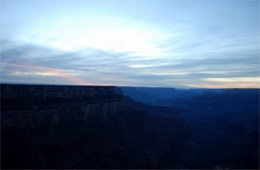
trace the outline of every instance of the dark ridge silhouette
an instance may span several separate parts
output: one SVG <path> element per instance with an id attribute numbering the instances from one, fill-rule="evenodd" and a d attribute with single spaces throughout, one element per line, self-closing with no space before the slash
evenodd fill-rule
<path id="1" fill-rule="evenodd" d="M 143 110 L 135 110 L 131 100 L 123 97 L 119 88 L 113 87 L 73 86 L 47 86 L 25 85 L 1 85 L 1 127 L 2 141 L 1 145 L 2 151 L 2 168 L 94 168 L 176 168 L 184 166 L 181 161 L 183 155 L 190 137 L 190 130 L 186 123 L 171 110 L 167 111 L 172 113 L 172 118 L 158 117 L 153 117 Z"/>

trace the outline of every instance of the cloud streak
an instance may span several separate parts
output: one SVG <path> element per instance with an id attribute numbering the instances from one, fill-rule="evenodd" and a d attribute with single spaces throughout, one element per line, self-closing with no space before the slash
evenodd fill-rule
<path id="1" fill-rule="evenodd" d="M 73 52 L 67 52 L 31 44 L 10 45 L 4 47 L 1 54 L 1 73 L 5 74 L 1 79 L 2 82 L 15 82 L 18 78 L 25 81 L 30 77 L 31 81 L 42 78 L 42 83 L 47 78 L 54 77 L 64 79 L 60 82 L 57 80 L 49 83 L 92 85 L 123 85 L 146 86 L 161 86 L 170 87 L 174 86 L 181 87 L 227 87 L 256 87 L 260 84 L 255 77 L 259 76 L 259 60 L 258 53 L 253 50 L 249 52 L 245 51 L 238 54 L 235 51 L 234 54 L 230 53 L 222 53 L 223 57 L 207 57 L 200 59 L 181 59 L 170 58 L 143 60 L 142 56 L 134 56 L 128 53 L 124 53 L 110 52 L 88 48 Z M 240 77 L 245 78 L 254 76 L 246 82 L 238 81 Z M 223 56 L 233 56 L 237 54 L 237 56 L 228 58 Z M 224 80 L 222 83 L 213 80 Z"/>
<path id="2" fill-rule="evenodd" d="M 0 62 L 1 66 L 6 68 L 11 68 L 14 70 L 6 73 L 9 74 L 12 78 L 12 76 L 17 77 L 25 77 L 30 76 L 33 78 L 34 76 L 47 77 L 51 76 L 63 78 L 68 81 L 68 83 L 72 84 L 85 85 L 94 85 L 94 84 L 81 79 L 71 73 L 65 71 L 61 69 L 59 69 L 43 66 L 31 64 L 21 63 L 8 63 Z M 57 83 L 59 82 L 55 82 L 53 83 Z M 19 71 L 16 70 L 21 70 Z"/>

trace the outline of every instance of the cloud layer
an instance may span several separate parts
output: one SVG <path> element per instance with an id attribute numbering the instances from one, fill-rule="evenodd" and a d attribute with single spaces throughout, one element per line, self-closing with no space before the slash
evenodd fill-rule
<path id="1" fill-rule="evenodd" d="M 134 56 L 130 53 L 122 53 L 110 52 L 93 49 L 83 49 L 79 51 L 71 52 L 62 51 L 31 44 L 21 44 L 13 45 L 13 43 L 4 43 L 1 53 L 1 82 L 43 83 L 66 84 L 82 84 L 89 85 L 93 84 L 102 85 L 156 86 L 171 87 L 257 87 L 259 84 L 259 58 L 257 49 L 247 50 L 242 50 L 235 52 L 227 50 L 222 52 L 209 52 L 206 57 L 195 59 L 190 59 L 189 56 L 195 53 L 189 52 L 181 56 L 184 58 L 172 57 L 150 59 L 140 56 Z"/>

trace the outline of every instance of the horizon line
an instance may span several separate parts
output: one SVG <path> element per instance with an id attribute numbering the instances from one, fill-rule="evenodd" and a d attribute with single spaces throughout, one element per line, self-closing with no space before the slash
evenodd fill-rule
<path id="1" fill-rule="evenodd" d="M 173 87 L 155 86 L 144 86 L 126 85 L 121 86 L 119 85 L 102 85 L 98 84 L 94 85 L 95 84 L 91 85 L 73 84 L 58 84 L 52 83 L 54 84 L 40 83 L 24 83 L 6 82 L 0 82 L 0 85 L 27 85 L 44 86 L 91 86 L 106 87 L 110 87 L 129 88 L 156 88 L 173 89 L 180 89 L 187 90 L 191 89 L 198 90 L 202 89 L 215 90 L 223 90 L 240 89 L 253 89 L 260 90 L 260 87 L 256 87 L 252 88 L 253 87 L 239 88 L 233 87 L 227 88 L 229 87 L 223 88 L 216 88 L 198 87 Z"/>

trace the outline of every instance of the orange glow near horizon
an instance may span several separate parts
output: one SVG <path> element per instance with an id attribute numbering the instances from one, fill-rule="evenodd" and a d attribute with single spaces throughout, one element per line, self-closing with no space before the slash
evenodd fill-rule
<path id="1" fill-rule="evenodd" d="M 67 70 L 60 69 L 49 67 L 34 64 L 20 63 L 10 63 L 0 62 L 0 64 L 4 64 L 12 66 L 24 68 L 28 69 L 29 68 L 31 70 L 17 71 L 12 72 L 12 75 L 19 76 L 41 76 L 46 77 L 51 76 L 63 78 L 69 82 L 69 84 L 78 85 L 89 85 L 110 86 L 131 86 L 131 84 L 119 83 L 120 84 L 105 83 L 99 84 L 101 83 L 92 83 L 82 79 L 71 73 Z M 203 88 L 216 89 L 237 88 L 260 88 L 260 77 L 239 77 L 235 78 L 230 77 L 232 78 L 204 78 L 201 83 L 185 84 L 186 87 L 191 88 Z M 58 82 L 53 82 L 54 84 Z"/>
<path id="2" fill-rule="evenodd" d="M 201 80 L 205 83 L 195 84 L 185 84 L 189 87 L 202 88 L 215 88 L 213 89 L 220 88 L 260 88 L 260 77 L 229 77 L 227 78 L 224 77 L 220 78 L 205 78 Z"/>
<path id="3" fill-rule="evenodd" d="M 186 84 L 187 87 L 198 88 L 202 88 L 217 89 L 225 89 L 240 88 L 260 88 L 260 84 L 258 83 L 241 83 L 237 84 L 233 83 L 235 84 Z"/>
<path id="4" fill-rule="evenodd" d="M 47 76 L 55 76 L 63 78 L 74 84 L 81 85 L 99 85 L 101 84 L 97 84 L 91 83 L 87 81 L 81 79 L 76 76 L 66 72 L 64 70 L 43 66 L 33 64 L 17 63 L 8 63 L 0 62 L 2 64 L 6 64 L 19 67 L 25 67 L 25 68 L 29 67 L 34 69 L 34 71 L 27 71 L 21 72 L 17 71 L 12 74 L 17 75 L 30 75 Z M 35 71 L 36 70 L 38 71 Z"/>
<path id="5" fill-rule="evenodd" d="M 186 86 L 189 86 L 187 87 L 196 88 L 200 88 L 215 89 L 230 89 L 237 88 L 241 89 L 242 88 L 246 89 L 248 88 L 253 89 L 260 88 L 260 86 L 244 84 L 234 85 L 200 85 L 194 84 L 190 84 Z"/>

